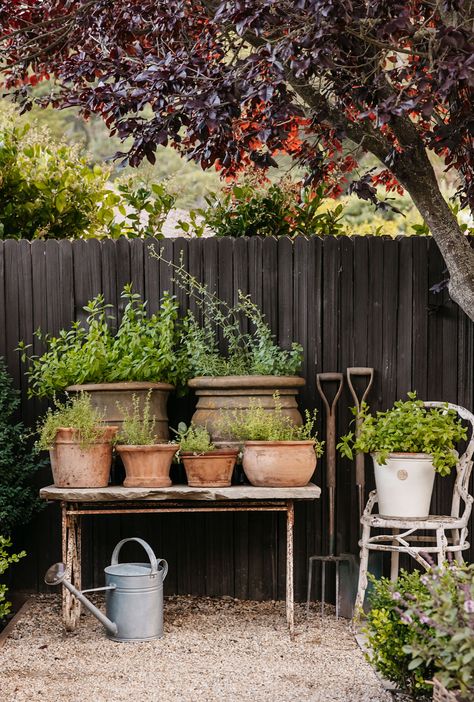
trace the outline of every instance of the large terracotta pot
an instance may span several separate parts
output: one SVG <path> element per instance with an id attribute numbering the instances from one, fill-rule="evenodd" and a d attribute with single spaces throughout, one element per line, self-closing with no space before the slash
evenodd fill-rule
<path id="1" fill-rule="evenodd" d="M 179 448 L 178 444 L 156 444 L 154 445 L 118 445 L 116 448 L 123 461 L 126 473 L 126 477 L 123 484 L 126 487 L 168 487 L 172 485 L 169 475 L 171 465 L 173 457 Z"/>
<path id="2" fill-rule="evenodd" d="M 50 457 L 54 483 L 58 487 L 87 488 L 104 487 L 108 485 L 110 471 L 112 460 L 112 441 L 118 430 L 117 426 L 107 426 L 102 429 L 102 435 L 100 439 L 87 447 L 82 448 L 77 436 L 77 430 L 70 428 L 58 428 L 54 445 L 50 450 Z"/>
<path id="3" fill-rule="evenodd" d="M 84 392 L 90 394 L 92 405 L 104 413 L 104 423 L 118 426 L 120 431 L 123 423 L 124 415 L 118 405 L 128 414 L 133 414 L 132 398 L 134 394 L 139 398 L 140 408 L 142 408 L 148 393 L 151 389 L 150 405 L 151 409 L 151 416 L 155 416 L 156 424 L 156 439 L 161 440 L 167 440 L 169 436 L 167 408 L 167 402 L 170 391 L 174 389 L 173 385 L 167 383 L 147 382 L 122 382 L 118 383 L 108 383 L 73 385 L 66 388 L 67 392 Z"/>
<path id="4" fill-rule="evenodd" d="M 423 519 L 429 515 L 430 505 L 434 484 L 435 472 L 432 456 L 422 453 L 390 453 L 384 466 L 378 463 L 376 454 L 372 454 L 379 509 L 379 515 Z"/>
<path id="5" fill-rule="evenodd" d="M 252 485 L 260 487 L 301 487 L 307 485 L 311 478 L 316 467 L 317 459 L 314 447 L 314 440 L 306 441 L 249 441 L 244 443 L 243 460 L 243 467 L 246 475 Z"/>
<path id="6" fill-rule="evenodd" d="M 194 389 L 198 400 L 196 410 L 192 418 L 193 424 L 206 426 L 214 443 L 227 442 L 229 438 L 223 428 L 225 418 L 237 410 L 248 409 L 251 400 L 255 400 L 263 407 L 269 411 L 273 411 L 275 407 L 273 395 L 278 390 L 283 413 L 291 418 L 296 425 L 302 425 L 302 417 L 298 409 L 296 397 L 300 388 L 305 385 L 305 379 L 297 376 L 256 376 L 247 376 L 197 377 L 189 380 L 188 386 Z"/>
<path id="7" fill-rule="evenodd" d="M 238 454 L 238 450 L 226 449 L 221 449 L 199 455 L 185 452 L 181 454 L 186 473 L 189 486 L 196 487 L 225 487 L 231 485 L 232 474 Z"/>

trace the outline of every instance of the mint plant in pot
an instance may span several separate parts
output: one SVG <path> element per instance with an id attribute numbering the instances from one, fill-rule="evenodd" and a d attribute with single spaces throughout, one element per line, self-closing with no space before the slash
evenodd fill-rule
<path id="1" fill-rule="evenodd" d="M 186 473 L 188 485 L 194 487 L 225 487 L 231 485 L 232 474 L 238 455 L 238 450 L 230 448 L 218 448 L 212 443 L 210 435 L 205 427 L 192 424 L 188 427 L 183 423 L 179 423 L 177 435 L 179 440 L 180 448 L 179 456 L 182 460 Z"/>
<path id="2" fill-rule="evenodd" d="M 267 412 L 257 400 L 251 400 L 250 405 L 247 409 L 235 411 L 230 419 L 228 430 L 230 436 L 243 444 L 243 456 L 242 461 L 244 472 L 252 485 L 262 487 L 301 487 L 307 485 L 316 468 L 317 458 L 323 452 L 323 443 L 317 440 L 315 431 L 316 409 L 312 414 L 306 410 L 304 425 L 295 425 L 290 418 L 284 413 L 277 392 L 274 396 L 275 409 L 273 412 Z"/>
<path id="3" fill-rule="evenodd" d="M 69 330 L 63 330 L 55 337 L 37 331 L 36 337 L 46 345 L 46 351 L 40 356 L 28 355 L 29 347 L 22 343 L 18 346 L 24 362 L 28 361 L 29 396 L 52 397 L 61 391 L 86 392 L 90 395 L 92 404 L 102 412 L 105 421 L 121 427 L 123 414 L 119 407 L 126 411 L 132 411 L 132 394 L 139 396 L 142 405 L 150 389 L 152 412 L 156 419 L 157 437 L 168 439 L 167 399 L 169 394 L 176 386 L 179 390 L 185 388 L 188 375 L 187 358 L 180 344 L 180 324 L 178 320 L 178 306 L 176 300 L 167 293 L 163 295 L 158 312 L 148 316 L 147 305 L 138 294 L 132 292 L 132 285 L 126 285 L 122 294 L 126 306 L 117 332 L 113 331 L 114 320 L 109 311 L 110 305 L 106 304 L 103 295 L 99 294 L 84 308 L 87 313 L 86 325 L 74 321 Z"/>
<path id="4" fill-rule="evenodd" d="M 156 420 L 151 414 L 151 406 L 150 401 L 151 391 L 149 391 L 142 408 L 139 398 L 135 393 L 132 397 L 132 411 L 123 408 L 119 408 L 124 417 L 120 432 L 117 439 L 116 449 L 123 461 L 126 473 L 126 477 L 123 483 L 125 487 L 171 487 L 171 481 L 169 476 L 172 460 L 179 448 L 179 444 L 167 442 L 159 442 L 156 433 Z"/>
<path id="5" fill-rule="evenodd" d="M 93 406 L 90 396 L 80 393 L 64 403 L 56 402 L 55 409 L 49 409 L 39 424 L 38 428 L 40 435 L 37 445 L 40 450 L 49 450 L 54 483 L 57 487 L 86 488 L 104 487 L 108 484 L 112 458 L 112 446 L 118 427 L 103 425 L 103 415 Z"/>
<path id="6" fill-rule="evenodd" d="M 422 519 L 428 517 L 435 476 L 436 472 L 445 477 L 456 466 L 457 456 L 455 449 L 458 442 L 466 438 L 467 433 L 454 412 L 443 407 L 425 407 L 412 391 L 406 401 L 397 401 L 392 409 L 371 415 L 365 403 L 361 410 L 362 424 L 358 436 L 351 432 L 341 438 L 338 448 L 342 455 L 352 459 L 355 451 L 370 453 L 373 459 L 379 511 L 382 516 L 391 516 Z"/>

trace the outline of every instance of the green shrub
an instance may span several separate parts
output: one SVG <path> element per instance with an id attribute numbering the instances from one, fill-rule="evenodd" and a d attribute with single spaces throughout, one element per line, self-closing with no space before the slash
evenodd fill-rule
<path id="1" fill-rule="evenodd" d="M 426 453 L 431 455 L 436 469 L 443 476 L 448 475 L 457 462 L 455 450 L 457 442 L 467 437 L 467 433 L 455 411 L 442 408 L 425 408 L 422 401 L 416 399 L 416 392 L 408 393 L 408 401 L 397 401 L 392 409 L 371 416 L 368 411 L 368 406 L 364 404 L 359 415 L 363 420 L 359 435 L 356 439 L 353 431 L 341 438 L 338 448 L 343 455 L 352 459 L 355 452 L 376 453 L 378 462 L 384 466 L 390 452 Z"/>
<path id="2" fill-rule="evenodd" d="M 156 421 L 155 417 L 151 415 L 151 391 L 148 391 L 143 407 L 137 395 L 133 394 L 132 399 L 132 411 L 128 412 L 118 403 L 119 408 L 124 416 L 122 427 L 118 439 L 118 443 L 129 445 L 152 445 L 157 442 L 156 433 Z"/>
<path id="3" fill-rule="evenodd" d="M 214 451 L 215 447 L 211 440 L 210 434 L 204 426 L 191 424 L 188 428 L 184 423 L 180 423 L 178 426 L 177 436 L 180 447 L 180 453 L 185 452 L 200 455 L 209 452 Z"/>
<path id="4" fill-rule="evenodd" d="M 96 297 L 84 308 L 88 314 L 85 328 L 78 322 L 73 323 L 69 330 L 62 330 L 56 338 L 37 331 L 36 336 L 46 344 L 47 351 L 39 357 L 26 355 L 29 347 L 20 342 L 19 347 L 24 363 L 28 360 L 29 396 L 51 397 L 73 384 L 131 381 L 154 381 L 168 382 L 180 387 L 185 387 L 189 372 L 186 354 L 180 345 L 180 326 L 178 322 L 178 306 L 174 298 L 165 292 L 158 312 L 148 317 L 146 311 L 146 302 L 142 301 L 140 295 L 132 292 L 131 285 L 126 285 L 122 294 L 127 303 L 120 326 L 115 334 L 111 331 L 107 311 L 109 307 L 101 294 Z"/>
<path id="5" fill-rule="evenodd" d="M 8 550 L 12 545 L 10 540 L 0 535 L 0 577 L 6 571 L 11 564 L 16 563 L 27 554 L 23 551 L 17 554 L 9 554 Z M 7 586 L 3 584 L 0 584 L 0 621 L 10 613 L 11 609 L 11 603 L 6 600 Z"/>
<path id="6" fill-rule="evenodd" d="M 45 464 L 40 458 L 37 451 L 31 447 L 29 440 L 29 434 L 20 422 L 15 421 L 14 417 L 20 402 L 19 394 L 13 387 L 12 380 L 8 374 L 3 360 L 0 357 L 0 523 L 3 535 L 9 536 L 15 527 L 21 524 L 26 524 L 37 510 L 41 507 L 41 503 L 37 496 L 37 491 L 32 485 L 32 480 L 37 470 Z"/>
<path id="7" fill-rule="evenodd" d="M 429 598 L 428 590 L 421 580 L 419 571 L 409 573 L 402 571 L 397 581 L 393 583 L 387 578 L 376 579 L 369 576 L 374 587 L 369 594 L 371 609 L 367 617 L 367 624 L 364 630 L 369 648 L 366 658 L 383 677 L 394 683 L 401 689 L 417 697 L 431 694 L 432 687 L 424 681 L 432 680 L 435 668 L 427 662 L 413 669 L 411 654 L 406 651 L 406 647 L 411 645 L 415 637 L 415 633 L 408 620 L 404 621 L 401 617 L 397 598 L 415 597 L 421 605 Z"/>
<path id="8" fill-rule="evenodd" d="M 42 450 L 49 450 L 53 445 L 59 428 L 72 428 L 76 430 L 76 437 L 80 443 L 82 448 L 86 448 L 98 440 L 102 435 L 102 429 L 100 424 L 103 419 L 103 413 L 93 406 L 89 395 L 85 393 L 80 393 L 64 403 L 56 401 L 54 410 L 50 407 L 38 425 L 39 439 L 36 446 Z"/>
<path id="9" fill-rule="evenodd" d="M 128 175 L 115 180 L 112 187 L 116 197 L 116 206 L 113 219 L 105 230 L 106 235 L 116 238 L 123 235 L 129 238 L 144 238 L 150 236 L 161 239 L 163 226 L 169 213 L 175 204 L 175 196 L 168 192 L 164 183 L 148 183 L 136 176 Z"/>

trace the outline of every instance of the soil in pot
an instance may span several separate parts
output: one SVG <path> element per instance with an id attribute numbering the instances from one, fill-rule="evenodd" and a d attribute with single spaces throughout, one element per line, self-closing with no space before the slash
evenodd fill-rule
<path id="1" fill-rule="evenodd" d="M 188 485 L 192 487 L 225 487 L 231 485 L 232 474 L 238 454 L 238 450 L 226 449 L 221 449 L 199 455 L 185 452 L 181 454 L 187 477 Z"/>
<path id="2" fill-rule="evenodd" d="M 118 430 L 117 426 L 107 426 L 102 429 L 102 435 L 99 441 L 82 448 L 75 429 L 69 428 L 62 428 L 58 429 L 54 446 L 50 450 L 50 457 L 54 483 L 58 487 L 86 488 L 103 487 L 108 486 L 112 457 L 112 441 Z"/>
<path id="3" fill-rule="evenodd" d="M 123 461 L 126 473 L 126 477 L 123 483 L 124 487 L 168 487 L 172 484 L 169 474 L 173 457 L 179 448 L 178 444 L 168 444 L 164 443 L 160 444 L 135 446 L 129 445 L 118 445 L 117 450 Z"/>
<path id="4" fill-rule="evenodd" d="M 252 485 L 260 487 L 302 487 L 308 484 L 316 468 L 317 459 L 314 447 L 314 440 L 306 441 L 255 441 L 245 442 L 243 454 L 243 467 L 249 481 Z"/>
<path id="5" fill-rule="evenodd" d="M 434 484 L 435 472 L 431 456 L 423 453 L 390 453 L 384 466 L 377 463 L 377 456 L 373 453 L 374 470 L 378 501 L 379 515 L 386 517 L 398 517 L 423 519 L 429 515 L 431 498 Z"/>

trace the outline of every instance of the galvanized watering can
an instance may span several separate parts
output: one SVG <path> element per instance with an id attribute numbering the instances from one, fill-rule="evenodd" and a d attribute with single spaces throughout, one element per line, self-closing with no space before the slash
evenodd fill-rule
<path id="1" fill-rule="evenodd" d="M 168 571 L 168 563 L 163 559 L 157 559 L 149 544 L 139 538 L 133 537 L 124 539 L 117 544 L 113 552 L 110 565 L 105 568 L 105 576 L 106 586 L 80 591 L 66 580 L 66 566 L 61 562 L 50 567 L 45 576 L 45 582 L 50 585 L 58 585 L 62 583 L 107 629 L 107 636 L 114 641 L 127 642 L 152 640 L 163 637 L 163 582 Z M 123 545 L 129 541 L 136 541 L 146 550 L 150 563 L 118 563 L 119 553 Z M 85 592 L 102 591 L 106 590 L 106 616 L 84 596 Z"/>

